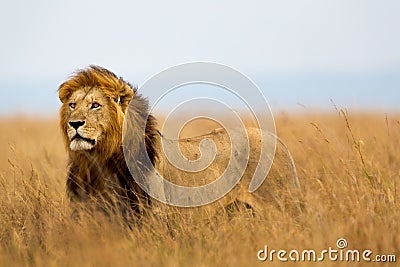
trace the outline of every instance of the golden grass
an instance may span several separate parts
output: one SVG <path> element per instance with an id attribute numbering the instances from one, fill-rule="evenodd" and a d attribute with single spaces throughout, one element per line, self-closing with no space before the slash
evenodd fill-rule
<path id="1" fill-rule="evenodd" d="M 270 249 L 300 250 L 336 248 L 337 239 L 346 238 L 351 249 L 370 249 L 376 254 L 395 254 L 400 262 L 400 178 L 400 115 L 379 113 L 371 114 L 349 114 L 341 111 L 329 114 L 308 114 L 304 115 L 282 114 L 276 116 L 278 134 L 288 146 L 295 160 L 301 184 L 301 196 L 304 206 L 303 212 L 294 214 L 289 210 L 271 208 L 263 218 L 250 216 L 239 212 L 232 218 L 222 215 L 218 220 L 207 218 L 201 223 L 189 219 L 181 220 L 178 213 L 174 222 L 168 226 L 152 214 L 144 218 L 141 225 L 129 230 L 125 228 L 117 221 L 110 221 L 99 218 L 84 218 L 78 222 L 70 219 L 65 195 L 66 155 L 56 120 L 39 120 L 19 118 L 1 119 L 0 125 L 0 266 L 256 266 L 281 266 L 289 263 L 269 262 L 260 263 L 257 258 L 257 251 L 268 245 Z M 343 262 L 334 263 L 326 260 L 325 264 L 332 266 L 349 266 Z M 366 262 L 351 265 L 365 266 Z"/>

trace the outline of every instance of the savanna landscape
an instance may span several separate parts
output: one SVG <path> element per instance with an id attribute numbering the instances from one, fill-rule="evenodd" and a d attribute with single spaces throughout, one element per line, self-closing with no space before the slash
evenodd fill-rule
<path id="1" fill-rule="evenodd" d="M 136 227 L 126 227 L 120 221 L 87 215 L 79 220 L 71 219 L 65 187 L 67 156 L 56 117 L 52 118 L 37 118 L 21 116 L 5 117 L 0 120 L 0 266 L 285 266 L 291 263 L 275 261 L 259 262 L 256 253 L 267 245 L 270 249 L 299 250 L 313 249 L 320 251 L 331 247 L 335 249 L 338 238 L 346 238 L 349 249 L 372 250 L 374 255 L 396 255 L 399 262 L 400 254 L 400 155 L 400 115 L 396 113 L 374 112 L 357 112 L 333 108 L 328 112 L 280 113 L 275 115 L 277 134 L 286 144 L 294 159 L 300 184 L 300 190 L 289 205 L 266 205 L 261 217 L 239 208 L 232 214 L 221 208 L 222 212 L 207 216 L 207 212 L 191 214 L 187 209 L 172 209 L 168 211 L 169 223 L 148 211 Z M 340 266 L 395 266 L 397 263 L 359 263 L 333 262 L 327 259 L 317 265 Z M 184 135 L 191 136 L 212 130 L 215 125 L 204 123 L 185 130 Z M 311 263 L 299 263 L 300 267 Z"/>

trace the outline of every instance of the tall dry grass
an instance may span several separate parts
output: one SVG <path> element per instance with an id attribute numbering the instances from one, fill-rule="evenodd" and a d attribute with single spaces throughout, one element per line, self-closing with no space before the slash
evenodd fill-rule
<path id="1" fill-rule="evenodd" d="M 279 114 L 276 118 L 278 134 L 288 146 L 295 160 L 301 185 L 302 212 L 293 213 L 289 210 L 272 208 L 262 217 L 253 217 L 243 212 L 238 212 L 232 217 L 221 215 L 218 219 L 204 218 L 203 222 L 187 219 L 181 221 L 179 212 L 169 216 L 175 216 L 174 224 L 167 224 L 151 214 L 145 217 L 137 227 L 129 230 L 117 221 L 86 217 L 78 221 L 70 219 L 68 205 L 65 195 L 66 156 L 56 120 L 14 118 L 0 120 L 0 266 L 253 266 L 257 265 L 280 266 L 288 263 L 258 261 L 256 253 L 266 245 L 273 250 L 310 249 L 320 250 L 335 247 L 338 238 L 346 238 L 351 249 L 370 249 L 376 254 L 395 254 L 400 262 L 400 199 L 399 195 L 400 173 L 400 115 L 379 113 L 363 114 L 347 114 L 344 110 L 326 114 Z M 332 266 L 350 266 L 346 263 L 338 262 L 334 263 L 326 260 L 325 264 Z M 351 263 L 352 266 L 365 266 L 366 263 Z M 368 265 L 386 266 L 382 262 Z"/>

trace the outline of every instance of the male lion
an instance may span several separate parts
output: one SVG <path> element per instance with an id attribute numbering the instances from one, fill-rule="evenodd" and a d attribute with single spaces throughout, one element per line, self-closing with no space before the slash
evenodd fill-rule
<path id="1" fill-rule="evenodd" d="M 156 123 L 153 116 L 148 116 L 148 102 L 136 92 L 135 88 L 113 73 L 103 68 L 96 66 L 91 66 L 86 69 L 78 71 L 68 80 L 59 87 L 59 97 L 62 103 L 60 111 L 60 124 L 69 157 L 69 166 L 67 182 L 67 193 L 72 203 L 84 205 L 81 206 L 99 208 L 107 213 L 110 211 L 121 214 L 124 218 L 130 218 L 132 214 L 140 214 L 143 208 L 150 204 L 149 196 L 140 187 L 132 176 L 125 160 L 122 145 L 122 129 L 124 118 L 129 109 L 129 118 L 133 121 L 132 126 L 139 128 L 132 132 L 137 135 L 141 135 L 139 125 L 145 125 L 145 135 L 131 138 L 130 146 L 142 153 L 147 153 L 152 164 L 161 175 L 168 180 L 178 184 L 190 186 L 206 184 L 219 177 L 223 172 L 228 163 L 230 154 L 229 137 L 224 130 L 216 130 L 204 136 L 167 142 L 178 142 L 182 152 L 187 159 L 196 160 L 199 156 L 200 141 L 206 137 L 213 140 L 217 148 L 217 154 L 213 163 L 207 169 L 197 173 L 184 172 L 177 170 L 168 161 L 160 148 L 161 135 L 156 129 Z M 266 202 L 274 202 L 281 205 L 287 189 L 293 186 L 298 187 L 298 181 L 290 154 L 278 138 L 277 148 L 278 162 L 283 163 L 271 170 L 272 177 L 258 189 L 255 194 L 251 194 L 247 191 L 250 180 L 259 161 L 260 147 L 260 132 L 256 129 L 247 129 L 251 152 L 248 164 L 242 180 L 221 204 L 225 206 L 240 203 L 260 211 Z M 139 158 L 144 155 L 134 154 L 135 162 L 142 162 Z M 215 203 L 219 208 L 221 203 Z M 287 183 L 288 177 L 292 182 Z M 144 143 L 144 149 L 140 149 Z"/>

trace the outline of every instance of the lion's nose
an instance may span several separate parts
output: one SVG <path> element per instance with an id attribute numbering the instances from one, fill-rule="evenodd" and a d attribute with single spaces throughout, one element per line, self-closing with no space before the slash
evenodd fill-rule
<path id="1" fill-rule="evenodd" d="M 70 120 L 69 125 L 75 129 L 75 130 L 79 130 L 77 129 L 85 124 L 85 121 L 71 121 Z"/>

